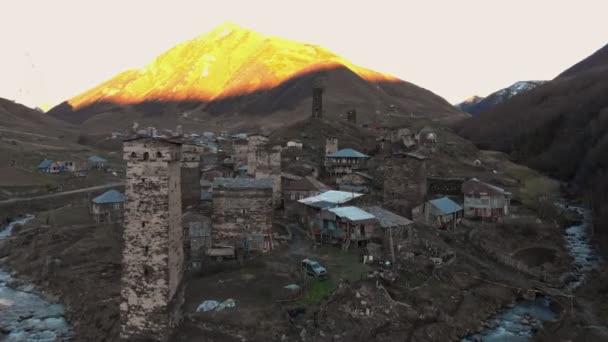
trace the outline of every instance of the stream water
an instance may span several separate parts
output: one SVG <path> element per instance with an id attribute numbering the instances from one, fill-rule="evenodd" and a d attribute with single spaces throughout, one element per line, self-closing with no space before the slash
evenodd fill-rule
<path id="1" fill-rule="evenodd" d="M 481 332 L 465 337 L 461 342 L 481 341 L 486 342 L 528 341 L 542 326 L 542 322 L 553 320 L 557 318 L 557 314 L 550 308 L 551 300 L 544 297 L 538 297 L 532 301 L 524 301 L 502 311 L 484 323 L 487 328 Z M 564 276 L 565 289 L 573 291 L 584 281 L 587 272 L 599 266 L 601 261 L 594 251 L 589 235 L 591 228 L 591 215 L 587 209 L 559 204 L 560 209 L 572 211 L 581 217 L 581 222 L 565 229 L 565 242 L 570 254 L 574 260 L 572 271 Z"/>
<path id="2" fill-rule="evenodd" d="M 64 317 L 64 309 L 62 305 L 50 303 L 35 292 L 32 286 L 25 285 L 13 286 L 14 282 L 10 274 L 4 270 L 0 269 L 0 341 L 14 342 L 21 341 L 55 342 L 59 340 L 69 341 L 70 329 Z M 13 229 L 16 225 L 23 224 L 34 217 L 29 215 L 9 223 L 0 232 L 0 240 L 7 238 L 11 234 Z"/>

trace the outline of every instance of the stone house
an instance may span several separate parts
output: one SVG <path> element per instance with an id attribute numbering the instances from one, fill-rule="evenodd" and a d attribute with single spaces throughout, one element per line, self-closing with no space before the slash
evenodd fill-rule
<path id="1" fill-rule="evenodd" d="M 459 224 L 463 217 L 463 208 L 457 203 L 447 197 L 440 198 L 427 201 L 413 210 L 413 216 L 415 221 L 420 221 L 432 226 L 442 229 L 454 228 Z"/>
<path id="2" fill-rule="evenodd" d="M 383 171 L 384 175 L 383 194 L 383 206 L 388 209 L 408 218 L 412 217 L 412 209 L 425 201 L 427 193 L 427 157 L 423 155 L 415 153 L 397 153 L 385 157 Z"/>
<path id="3" fill-rule="evenodd" d="M 124 214 L 124 206 L 126 199 L 123 194 L 115 190 L 110 190 L 92 199 L 91 212 L 97 224 L 105 224 L 122 223 Z"/>
<path id="4" fill-rule="evenodd" d="M 120 340 L 143 340 L 168 341 L 173 329 L 181 323 L 184 298 L 184 286 L 183 282 L 184 262 L 181 193 L 181 143 L 165 139 L 142 136 L 136 136 L 123 141 L 123 157 L 126 162 L 126 198 L 124 220 L 120 315 Z"/>
<path id="5" fill-rule="evenodd" d="M 298 200 L 319 195 L 321 193 L 328 190 L 332 188 L 326 185 L 314 178 L 310 176 L 305 176 L 285 186 L 283 190 L 285 201 L 290 201 L 294 202 Z"/>
<path id="6" fill-rule="evenodd" d="M 364 172 L 360 171 L 355 171 L 355 172 L 342 176 L 339 181 L 339 187 L 345 191 L 369 192 L 373 180 L 372 176 Z"/>
<path id="7" fill-rule="evenodd" d="M 213 189 L 212 240 L 214 244 L 218 243 L 232 245 L 239 249 L 265 252 L 271 250 L 273 246 L 271 235 L 273 215 L 273 180 L 269 178 L 216 178 L 213 183 Z"/>
<path id="8" fill-rule="evenodd" d="M 471 218 L 495 220 L 501 219 L 509 213 L 510 202 L 512 194 L 503 189 L 481 181 L 475 178 L 473 178 L 462 183 L 462 192 L 464 195 L 464 217 Z"/>
<path id="9" fill-rule="evenodd" d="M 342 149 L 334 153 L 326 155 L 325 160 L 325 168 L 330 177 L 335 180 L 339 185 L 342 177 L 357 171 L 365 170 L 367 167 L 367 161 L 371 157 L 356 150 L 346 148 L 348 149 Z"/>

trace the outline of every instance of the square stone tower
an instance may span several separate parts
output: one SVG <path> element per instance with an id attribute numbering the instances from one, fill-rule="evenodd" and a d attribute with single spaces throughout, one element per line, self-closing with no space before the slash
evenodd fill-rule
<path id="1" fill-rule="evenodd" d="M 173 328 L 181 322 L 181 311 L 183 303 L 183 288 L 182 283 L 184 264 L 183 239 L 183 230 L 181 224 L 181 190 L 180 179 L 181 143 L 158 138 L 146 137 L 135 137 L 123 141 L 123 155 L 127 163 L 127 174 L 123 253 L 121 282 L 120 329 L 121 340 L 132 341 L 144 340 L 153 341 L 167 341 Z"/>
<path id="2" fill-rule="evenodd" d="M 412 209 L 421 204 L 426 200 L 427 190 L 426 180 L 427 174 L 427 161 L 428 157 L 414 153 L 397 153 L 385 157 L 384 163 L 383 205 L 387 208 L 399 214 L 408 218 L 412 218 Z"/>

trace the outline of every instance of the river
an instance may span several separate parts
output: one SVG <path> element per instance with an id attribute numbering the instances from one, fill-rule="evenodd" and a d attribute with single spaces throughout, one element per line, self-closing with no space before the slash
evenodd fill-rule
<path id="1" fill-rule="evenodd" d="M 557 314 L 550 307 L 551 302 L 549 298 L 539 297 L 532 301 L 523 301 L 500 312 L 484 323 L 487 328 L 481 332 L 463 338 L 461 342 L 481 341 L 486 342 L 528 341 L 542 326 L 542 322 L 557 319 Z M 602 261 L 593 249 L 589 235 L 591 228 L 591 215 L 587 209 L 561 204 L 557 205 L 563 210 L 568 210 L 575 213 L 581 218 L 580 222 L 567 228 L 564 233 L 566 247 L 573 259 L 573 270 L 563 278 L 565 284 L 564 288 L 569 291 L 573 291 L 581 285 L 589 271 L 600 266 Z"/>
<path id="2" fill-rule="evenodd" d="M 0 341 L 14 342 L 21 341 L 33 341 L 46 342 L 69 341 L 71 331 L 64 317 L 64 309 L 62 305 L 51 303 L 35 292 L 33 286 L 27 285 L 15 286 L 16 282 L 6 270 L 0 269 Z M 0 230 L 0 241 L 10 236 L 14 227 L 25 223 L 34 217 L 30 215 L 13 221 Z"/>

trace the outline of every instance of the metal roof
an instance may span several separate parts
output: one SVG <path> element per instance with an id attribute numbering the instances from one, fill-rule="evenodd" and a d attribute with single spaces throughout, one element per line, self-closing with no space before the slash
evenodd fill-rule
<path id="1" fill-rule="evenodd" d="M 347 192 L 332 190 L 328 190 L 316 196 L 305 198 L 297 201 L 304 204 L 309 204 L 322 201 L 338 204 L 344 203 L 364 195 L 360 193 Z"/>
<path id="2" fill-rule="evenodd" d="M 399 226 L 405 226 L 413 224 L 413 221 L 410 220 L 378 206 L 361 207 L 361 208 L 373 215 L 379 220 L 381 227 L 386 228 L 394 227 Z"/>
<path id="3" fill-rule="evenodd" d="M 341 218 L 345 218 L 351 221 L 359 221 L 373 219 L 375 218 L 375 216 L 357 207 L 351 206 L 347 207 L 343 207 L 327 209 L 333 213 L 337 216 Z"/>
<path id="4" fill-rule="evenodd" d="M 93 202 L 98 204 L 113 203 L 120 203 L 125 202 L 126 198 L 123 194 L 115 190 L 109 190 L 101 195 L 97 197 L 96 197 L 92 200 Z"/>
<path id="5" fill-rule="evenodd" d="M 103 158 L 96 155 L 92 155 L 94 156 L 91 156 L 87 159 L 91 162 L 107 162 L 107 160 Z"/>
<path id="6" fill-rule="evenodd" d="M 444 214 L 449 214 L 463 210 L 463 208 L 458 204 L 447 197 L 443 197 L 438 199 L 430 200 L 430 203 L 438 209 Z"/>
<path id="7" fill-rule="evenodd" d="M 369 156 L 358 151 L 348 148 L 346 149 L 342 149 L 334 153 L 327 155 L 327 157 L 335 157 L 354 158 L 369 158 Z"/>
<path id="8" fill-rule="evenodd" d="M 214 179 L 214 183 L 213 184 L 214 188 L 218 187 L 231 188 L 246 188 L 269 189 L 273 189 L 273 182 L 272 178 L 225 178 L 219 177 Z"/>
<path id="9" fill-rule="evenodd" d="M 45 159 L 38 165 L 39 170 L 40 169 L 45 169 L 49 167 L 53 162 L 53 160 Z"/>

